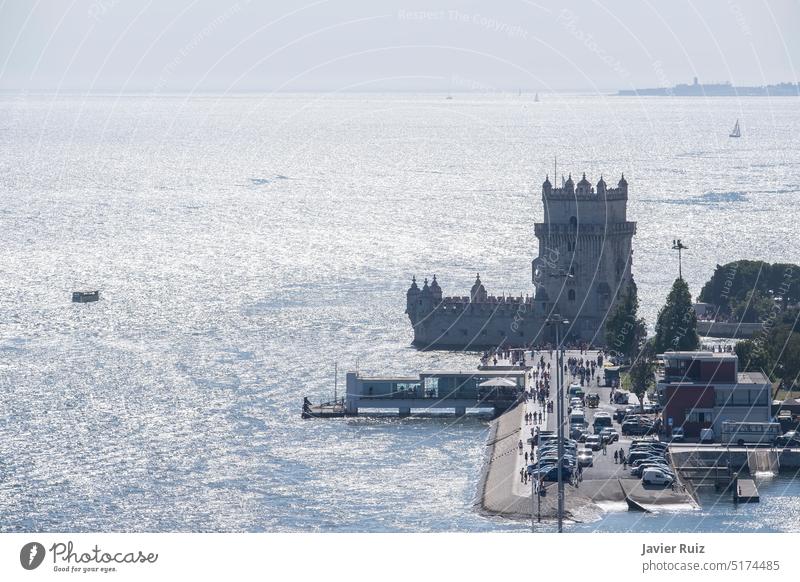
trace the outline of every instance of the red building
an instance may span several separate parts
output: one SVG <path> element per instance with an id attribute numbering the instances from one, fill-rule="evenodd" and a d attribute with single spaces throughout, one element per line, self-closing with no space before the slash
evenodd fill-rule
<path id="1" fill-rule="evenodd" d="M 683 427 L 686 437 L 699 437 L 701 429 L 713 427 L 715 435 L 719 435 L 723 421 L 769 422 L 771 418 L 771 385 L 762 372 L 738 372 L 738 357 L 731 353 L 701 352 L 668 352 L 660 356 L 664 366 L 657 374 L 657 388 L 662 406 L 663 425 L 669 436 L 673 427 Z"/>

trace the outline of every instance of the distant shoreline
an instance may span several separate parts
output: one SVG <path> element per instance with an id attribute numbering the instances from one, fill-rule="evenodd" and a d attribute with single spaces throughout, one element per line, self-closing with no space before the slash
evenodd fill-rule
<path id="1" fill-rule="evenodd" d="M 675 96 L 682 97 L 686 96 L 693 97 L 732 96 L 736 97 L 749 96 L 777 97 L 790 96 L 800 96 L 800 84 L 788 82 L 763 86 L 744 86 L 740 87 L 734 86 L 729 83 L 715 84 L 700 84 L 695 77 L 693 84 L 679 84 L 672 87 L 667 87 L 621 90 L 617 92 L 617 96 Z"/>

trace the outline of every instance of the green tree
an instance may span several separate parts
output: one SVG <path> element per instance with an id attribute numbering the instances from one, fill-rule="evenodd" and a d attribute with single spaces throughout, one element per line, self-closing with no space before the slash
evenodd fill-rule
<path id="1" fill-rule="evenodd" d="M 659 312 L 656 327 L 656 334 L 654 347 L 657 352 L 674 351 L 687 351 L 696 350 L 699 345 L 699 337 L 697 331 L 697 318 L 693 307 L 691 295 L 687 283 L 680 278 L 675 280 L 671 290 L 667 297 L 666 303 Z"/>
<path id="2" fill-rule="evenodd" d="M 739 366 L 741 370 L 748 371 L 758 371 L 763 370 L 767 372 L 774 367 L 771 356 L 763 340 L 758 342 L 751 340 L 745 340 L 736 343 L 735 348 L 735 352 L 739 360 Z"/>
<path id="3" fill-rule="evenodd" d="M 775 307 L 775 302 L 758 290 L 751 290 L 748 291 L 743 299 L 735 302 L 733 306 L 732 313 L 736 320 L 743 323 L 755 323 L 765 321 L 771 310 Z"/>
<path id="4" fill-rule="evenodd" d="M 643 396 L 655 382 L 656 354 L 653 341 L 648 341 L 637 356 L 630 368 L 628 372 L 630 380 L 630 389 L 638 397 L 640 404 L 643 404 Z"/>
<path id="5" fill-rule="evenodd" d="M 637 288 L 632 280 L 626 290 L 616 303 L 605 325 L 606 344 L 611 350 L 621 355 L 624 360 L 629 361 L 637 354 L 646 335 L 646 328 L 644 319 L 638 317 L 638 310 L 639 304 Z"/>

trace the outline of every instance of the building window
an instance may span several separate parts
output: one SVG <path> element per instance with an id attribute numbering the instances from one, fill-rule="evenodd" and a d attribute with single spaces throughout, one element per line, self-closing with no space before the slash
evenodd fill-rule
<path id="1" fill-rule="evenodd" d="M 686 422 L 693 423 L 703 424 L 704 423 L 712 423 L 712 416 L 710 412 L 704 411 L 697 411 L 693 410 L 688 412 L 686 416 Z"/>
<path id="2" fill-rule="evenodd" d="M 575 291 L 574 289 L 570 289 L 568 292 L 568 298 L 570 301 L 574 301 L 576 297 Z"/>
<path id="3" fill-rule="evenodd" d="M 577 219 L 575 216 L 571 216 L 573 217 L 570 217 L 569 221 L 571 228 L 576 229 L 577 227 Z"/>
<path id="4" fill-rule="evenodd" d="M 567 250 L 568 252 L 572 252 L 575 250 L 575 246 L 574 242 L 569 241 L 567 244 Z"/>

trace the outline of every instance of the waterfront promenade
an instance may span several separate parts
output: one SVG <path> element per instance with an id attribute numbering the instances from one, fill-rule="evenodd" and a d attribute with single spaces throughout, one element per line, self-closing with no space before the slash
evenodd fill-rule
<path id="1" fill-rule="evenodd" d="M 487 450 L 479 494 L 481 512 L 515 518 L 530 518 L 532 511 L 547 520 L 555 519 L 557 508 L 557 483 L 545 483 L 545 495 L 541 497 L 541 504 L 532 503 L 531 481 L 524 483 L 519 472 L 526 468 L 525 455 L 537 452 L 528 442 L 535 424 L 526 423 L 526 413 L 544 413 L 544 422 L 539 426 L 540 430 L 556 430 L 556 416 L 555 353 L 537 351 L 532 359 L 528 351 L 528 362 L 536 363 L 542 355 L 546 366 L 549 361 L 553 372 L 549 396 L 553 401 L 553 412 L 549 413 L 533 399 L 527 400 L 494 421 L 487 442 Z M 630 439 L 621 437 L 621 440 L 608 446 L 606 456 L 601 450 L 594 452 L 593 466 L 584 468 L 580 483 L 565 485 L 565 518 L 575 521 L 591 521 L 598 518 L 604 511 L 628 510 L 626 497 L 649 511 L 664 507 L 692 509 L 698 505 L 679 483 L 675 489 L 669 488 L 644 486 L 639 478 L 631 476 L 628 470 L 614 461 L 614 451 L 621 449 L 628 451 Z M 587 392 L 598 392 L 601 404 L 597 409 L 586 408 L 586 419 L 590 427 L 596 411 L 613 412 L 615 406 L 609 403 L 611 388 L 598 386 L 596 374 L 583 389 Z M 569 403 L 568 386 L 574 379 L 567 371 L 564 385 L 565 437 L 569 428 L 566 411 Z M 566 351 L 564 362 L 571 358 L 596 360 L 597 352 Z M 519 449 L 520 439 L 523 443 L 523 454 Z M 637 404 L 633 395 L 631 404 Z"/>

